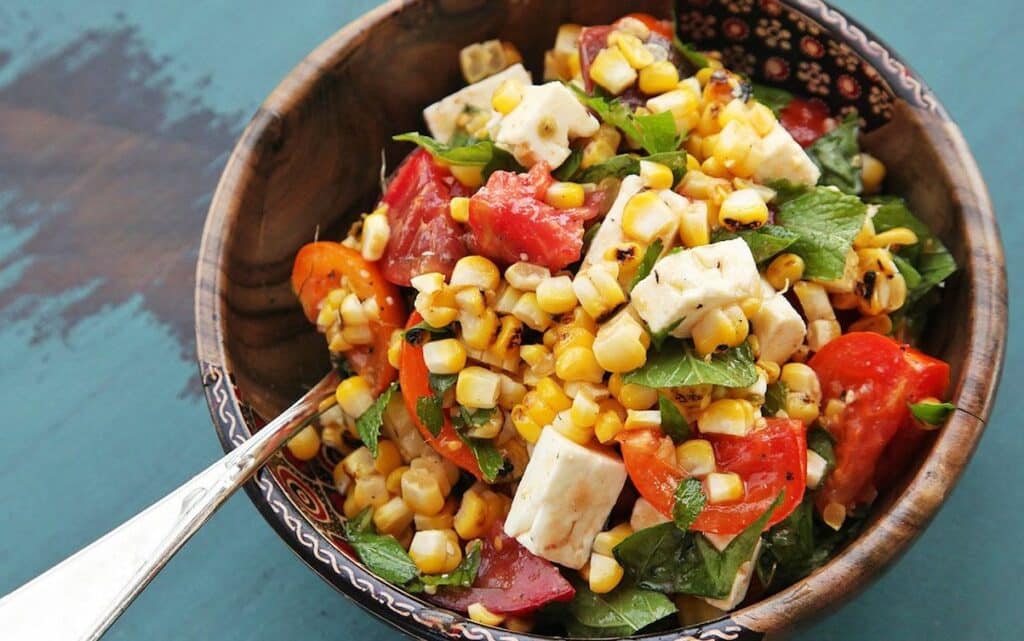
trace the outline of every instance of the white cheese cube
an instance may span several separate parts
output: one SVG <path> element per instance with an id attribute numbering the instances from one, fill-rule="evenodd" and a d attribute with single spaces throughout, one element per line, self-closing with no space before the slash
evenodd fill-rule
<path id="1" fill-rule="evenodd" d="M 526 87 L 521 103 L 501 120 L 495 140 L 498 146 L 510 152 L 520 164 L 529 167 L 543 161 L 553 169 L 561 165 L 570 155 L 569 141 L 573 138 L 592 136 L 599 130 L 599 123 L 563 84 L 557 81 L 538 86 Z"/>
<path id="2" fill-rule="evenodd" d="M 632 197 L 643 190 L 643 181 L 638 175 L 626 176 L 622 181 L 615 201 L 602 221 L 600 227 L 594 236 L 582 263 L 581 269 L 603 262 L 608 249 L 626 241 L 622 227 L 622 219 L 625 206 Z"/>
<path id="3" fill-rule="evenodd" d="M 780 179 L 785 179 L 797 183 L 815 185 L 820 177 L 820 170 L 804 150 L 781 124 L 776 123 L 772 130 L 760 140 L 754 152 L 759 154 L 762 159 L 755 171 L 754 176 L 756 180 L 762 183 Z"/>
<path id="4" fill-rule="evenodd" d="M 594 539 L 601 530 L 623 487 L 627 476 L 624 464 L 614 455 L 575 443 L 549 426 L 543 430 L 521 479 L 504 525 L 504 531 L 537 556 L 573 569 L 580 569 L 588 560 Z"/>
<path id="5" fill-rule="evenodd" d="M 762 287 L 764 293 L 760 309 L 751 319 L 752 331 L 757 338 L 760 349 L 759 359 L 783 365 L 803 343 L 806 333 L 806 326 L 800 314 L 781 293 L 777 293 L 767 282 L 763 280 Z"/>
<path id="6" fill-rule="evenodd" d="M 429 106 L 423 112 L 424 119 L 432 136 L 439 141 L 447 143 L 456 131 L 458 118 L 466 110 L 479 110 L 490 114 L 494 113 L 491 103 L 494 92 L 505 80 L 512 79 L 526 86 L 532 84 L 531 76 L 521 64 L 516 64 L 496 74 L 464 88 Z"/>
<path id="7" fill-rule="evenodd" d="M 746 243 L 737 238 L 681 251 L 667 256 L 658 261 L 650 274 L 636 285 L 632 292 L 632 305 L 654 333 L 661 332 L 677 323 L 671 335 L 681 338 L 689 337 L 694 326 L 709 311 L 761 296 L 760 278 L 755 261 Z"/>
<path id="8" fill-rule="evenodd" d="M 630 525 L 634 531 L 638 531 L 659 525 L 671 521 L 662 514 L 651 504 L 645 499 L 641 497 L 636 500 L 631 514 Z"/>

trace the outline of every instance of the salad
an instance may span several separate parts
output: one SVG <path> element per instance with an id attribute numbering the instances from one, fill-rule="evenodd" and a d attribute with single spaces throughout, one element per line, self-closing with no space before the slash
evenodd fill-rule
<path id="1" fill-rule="evenodd" d="M 886 166 L 858 147 L 858 116 L 831 117 L 825 105 L 753 83 L 678 40 L 670 21 L 634 13 L 606 26 L 562 25 L 536 84 L 512 43 L 492 41 L 470 45 L 459 54 L 467 86 L 423 110 L 428 132 L 395 136 L 417 146 L 387 180 L 377 208 L 357 222 L 341 242 L 315 241 L 300 249 L 291 282 L 307 318 L 322 332 L 342 380 L 316 420 L 288 443 L 289 456 L 304 462 L 328 452 L 346 520 L 346 538 L 365 565 L 381 578 L 482 623 L 584 636 L 618 636 L 705 621 L 779 589 L 814 571 L 857 533 L 874 499 L 909 469 L 919 448 L 955 408 L 945 400 L 949 365 L 912 347 L 943 282 L 957 268 L 945 246 L 897 197 L 881 195 Z"/>

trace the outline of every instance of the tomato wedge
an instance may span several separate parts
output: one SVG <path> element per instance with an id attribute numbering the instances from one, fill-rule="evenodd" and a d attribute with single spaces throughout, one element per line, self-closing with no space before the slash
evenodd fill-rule
<path id="1" fill-rule="evenodd" d="M 502 522 L 496 522 L 487 536 L 482 539 L 481 561 L 476 580 L 472 588 L 440 588 L 436 595 L 426 597 L 443 607 L 464 613 L 472 603 L 481 603 L 491 612 L 508 615 L 520 615 L 529 613 L 548 603 L 570 601 L 576 591 L 552 563 L 532 554 L 517 541 L 504 533 Z"/>
<path id="2" fill-rule="evenodd" d="M 785 490 L 785 497 L 781 506 L 775 510 L 768 525 L 773 525 L 785 519 L 802 501 L 806 483 L 806 432 L 802 422 L 790 419 L 768 418 L 766 427 L 742 437 L 706 434 L 701 436 L 711 442 L 719 471 L 736 473 L 744 480 L 745 494 L 740 502 L 706 506 L 691 527 L 692 530 L 720 534 L 737 534 L 757 520 L 770 506 L 781 491 Z M 670 439 L 653 430 L 630 430 L 619 434 L 624 461 L 631 480 L 641 495 L 665 516 L 671 517 L 675 491 L 686 475 L 674 462 L 659 454 L 672 446 Z"/>
<path id="3" fill-rule="evenodd" d="M 464 187 L 453 178 L 448 170 L 436 163 L 428 152 L 419 148 L 411 154 L 399 168 L 382 198 L 382 202 L 388 205 L 388 219 L 391 231 L 389 241 L 381 262 L 383 273 L 388 280 L 398 285 L 409 286 L 411 278 L 422 273 L 437 272 L 450 276 L 455 263 L 467 253 L 463 228 L 449 216 L 449 204 L 453 196 L 468 195 Z"/>
<path id="4" fill-rule="evenodd" d="M 358 374 L 368 379 L 375 394 L 381 393 L 396 377 L 396 371 L 387 360 L 387 349 L 392 332 L 404 325 L 405 309 L 399 290 L 386 280 L 375 264 L 364 260 L 359 252 L 336 242 L 319 241 L 308 244 L 301 248 L 295 259 L 291 276 L 291 285 L 303 308 L 306 317 L 312 322 L 316 321 L 322 302 L 331 291 L 340 287 L 343 276 L 352 290 L 362 301 L 375 296 L 381 311 L 380 319 L 371 323 L 373 340 L 371 344 L 346 351 L 346 358 Z"/>
<path id="5" fill-rule="evenodd" d="M 433 394 L 429 382 L 429 373 L 424 360 L 422 347 L 403 342 L 400 363 L 400 387 L 408 411 L 417 428 L 427 443 L 437 452 L 461 468 L 471 473 L 478 479 L 484 480 L 478 463 L 472 452 L 461 440 L 455 430 L 449 417 L 445 414 L 443 427 L 437 436 L 433 435 L 419 419 L 417 412 L 417 403 L 420 398 L 429 397 Z M 419 313 L 413 312 L 405 328 L 410 328 L 421 322 L 422 318 Z"/>
<path id="6" fill-rule="evenodd" d="M 582 208 L 558 209 L 544 202 L 546 192 L 554 180 L 546 163 L 536 163 L 527 175 L 495 170 L 484 187 L 470 199 L 469 226 L 473 234 L 471 243 L 476 252 L 506 264 L 524 260 L 547 267 L 554 272 L 580 259 L 583 241 L 583 223 L 597 215 L 605 193 L 599 190 L 589 193 Z"/>
<path id="7" fill-rule="evenodd" d="M 949 366 L 891 338 L 872 333 L 852 332 L 827 343 L 808 363 L 817 372 L 822 388 L 824 405 L 833 399 L 845 400 L 845 408 L 838 418 L 826 426 L 836 441 L 836 466 L 815 499 L 821 510 L 830 503 L 838 503 L 849 509 L 873 494 L 872 482 L 880 472 L 883 482 L 890 482 L 909 461 L 925 436 L 913 423 L 907 404 L 929 396 L 942 397 L 949 382 Z M 883 460 L 883 452 L 892 452 Z"/>
<path id="8" fill-rule="evenodd" d="M 819 100 L 807 100 L 800 98 L 795 98 L 780 112 L 780 123 L 802 147 L 808 147 L 828 131 L 827 122 L 829 115 L 827 106 Z"/>

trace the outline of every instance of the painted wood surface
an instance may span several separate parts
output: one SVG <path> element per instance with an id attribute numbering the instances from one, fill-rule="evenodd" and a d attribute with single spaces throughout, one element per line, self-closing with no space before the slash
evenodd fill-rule
<path id="1" fill-rule="evenodd" d="M 290 67 L 330 33 L 376 3 L 372 0 L 312 0 L 292 4 L 228 1 L 196 3 L 186 11 L 166 3 L 97 0 L 87 3 L 17 0 L 0 6 L 0 396 L 7 421 L 0 435 L 0 593 L 6 592 L 123 520 L 220 455 L 201 396 L 192 356 L 192 274 L 203 216 L 227 152 L 250 113 Z M 1024 407 L 1012 388 L 1022 371 L 1021 341 L 1010 339 L 1004 391 L 979 452 L 947 507 L 906 558 L 862 598 L 796 637 L 803 639 L 927 638 L 998 638 L 1024 623 L 1015 586 L 1024 568 L 1015 539 L 1024 522 L 1020 512 L 1023 446 L 1013 419 Z M 238 496 L 181 554 L 109 634 L 115 639 L 399 638 L 396 634 L 343 599 L 301 564 L 274 535 L 243 496 Z M 964 130 L 989 183 L 1003 229 L 1013 288 L 1020 276 L 1019 244 L 1024 226 L 1010 214 L 1023 193 L 1013 131 L 1024 112 L 1024 87 L 1014 80 L 1024 13 L 1017 3 L 877 2 L 846 0 L 840 4 L 894 46 L 929 81 Z M 1013 305 L 1011 325 L 1020 323 L 1021 305 Z"/>

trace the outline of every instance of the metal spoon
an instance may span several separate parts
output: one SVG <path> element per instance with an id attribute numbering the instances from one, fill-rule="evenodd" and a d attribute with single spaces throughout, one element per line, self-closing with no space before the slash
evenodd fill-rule
<path id="1" fill-rule="evenodd" d="M 233 493 L 240 487 L 289 439 L 318 414 L 318 405 L 338 384 L 338 376 L 332 372 L 294 404 L 241 445 L 167 496 L 72 556 L 0 599 L 0 630 L 5 641 L 93 641 L 98 640 L 173 556 Z"/>

